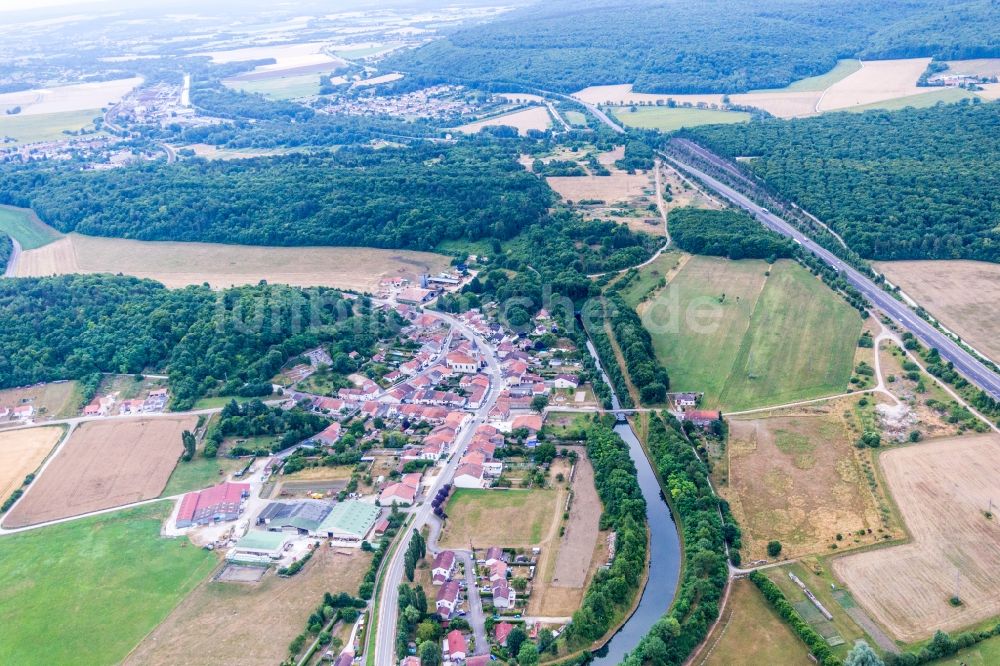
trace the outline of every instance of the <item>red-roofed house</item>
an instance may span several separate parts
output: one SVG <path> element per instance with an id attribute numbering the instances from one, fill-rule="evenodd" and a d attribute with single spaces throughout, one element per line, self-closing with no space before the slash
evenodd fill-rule
<path id="1" fill-rule="evenodd" d="M 176 528 L 183 528 L 194 525 L 203 525 L 215 521 L 235 520 L 239 517 L 242 499 L 250 495 L 250 485 L 243 483 L 231 483 L 227 482 L 198 492 L 188 493 L 182 498 L 176 521 Z"/>
<path id="2" fill-rule="evenodd" d="M 472 463 L 461 463 L 456 470 L 453 483 L 455 487 L 462 488 L 482 488 L 483 484 L 484 470 L 482 466 Z"/>
<path id="3" fill-rule="evenodd" d="M 432 583 L 435 585 L 442 585 L 449 580 L 454 569 L 455 561 L 455 556 L 454 551 L 446 550 L 439 552 L 435 559 L 432 571 Z"/>
<path id="4" fill-rule="evenodd" d="M 496 562 L 503 561 L 503 550 L 497 546 L 493 546 L 487 549 L 484 564 L 489 567 L 493 565 Z"/>
<path id="5" fill-rule="evenodd" d="M 338 422 L 334 422 L 322 431 L 311 438 L 314 442 L 329 446 L 334 444 L 340 439 L 341 433 L 341 424 Z"/>
<path id="6" fill-rule="evenodd" d="M 542 415 L 536 414 L 529 414 L 527 415 L 520 415 L 514 418 L 512 425 L 512 429 L 515 430 L 522 428 L 527 429 L 532 434 L 537 433 L 542 427 L 543 423 L 543 419 Z"/>
<path id="7" fill-rule="evenodd" d="M 403 483 L 395 483 L 387 486 L 382 490 L 379 496 L 379 502 L 381 506 L 390 506 L 394 503 L 400 506 L 409 506 L 413 504 L 417 493 L 417 489 Z"/>
<path id="8" fill-rule="evenodd" d="M 455 372 L 466 373 L 477 373 L 479 364 L 475 359 L 464 353 L 455 351 L 447 354 L 446 359 L 447 366 Z"/>
<path id="9" fill-rule="evenodd" d="M 445 657 L 452 661 L 464 661 L 467 654 L 467 644 L 465 638 L 459 630 L 455 629 L 448 633 L 446 639 L 447 651 Z"/>
<path id="10" fill-rule="evenodd" d="M 681 419 L 685 421 L 689 421 L 700 427 L 705 427 L 709 425 L 714 421 L 721 420 L 722 416 L 721 412 L 717 410 L 687 410 L 682 413 Z"/>
<path id="11" fill-rule="evenodd" d="M 480 655 L 468 657 L 466 661 L 466 666 L 486 666 L 491 663 L 491 655 L 486 654 Z"/>
<path id="12" fill-rule="evenodd" d="M 508 567 L 506 562 L 502 561 L 495 561 L 490 567 L 489 579 L 491 583 L 507 579 L 507 575 Z"/>
<path id="13" fill-rule="evenodd" d="M 452 580 L 445 583 L 439 591 L 436 598 L 436 609 L 438 614 L 447 621 L 453 611 L 458 600 L 460 588 L 457 581 Z"/>
<path id="14" fill-rule="evenodd" d="M 32 418 L 35 411 L 33 406 L 29 404 L 30 405 L 24 405 L 13 407 L 13 418 L 16 420 L 26 420 Z"/>
<path id="15" fill-rule="evenodd" d="M 515 626 L 507 622 L 501 622 L 496 624 L 494 630 L 494 636 L 497 642 L 501 646 L 506 646 L 506 641 L 508 636 Z"/>

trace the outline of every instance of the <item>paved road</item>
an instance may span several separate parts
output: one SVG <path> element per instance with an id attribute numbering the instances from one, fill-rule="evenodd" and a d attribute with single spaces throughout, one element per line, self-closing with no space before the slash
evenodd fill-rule
<path id="1" fill-rule="evenodd" d="M 543 94 L 565 100 L 582 105 L 592 114 L 616 133 L 625 134 L 626 130 L 620 125 L 614 122 L 611 118 L 595 105 L 583 101 L 575 97 L 559 93 L 548 91 L 541 91 Z"/>
<path id="2" fill-rule="evenodd" d="M 872 303 L 900 325 L 911 332 L 926 346 L 937 348 L 943 359 L 951 361 L 959 372 L 995 399 L 1000 400 L 1000 376 L 993 372 L 947 336 L 916 315 L 909 307 L 898 301 L 868 278 L 816 243 L 783 219 L 761 207 L 739 192 L 683 161 L 667 157 L 670 161 L 698 178 L 709 187 L 736 205 L 748 211 L 766 226 L 800 244 L 837 271 Z M 702 148 L 700 154 L 717 166 L 728 170 L 735 169 L 731 164 Z"/>
<path id="3" fill-rule="evenodd" d="M 407 546 L 414 530 L 420 530 L 427 522 L 432 513 L 431 503 L 425 502 L 412 511 L 414 518 L 410 528 L 402 538 L 391 560 L 386 565 L 379 604 L 378 622 L 376 627 L 375 666 L 391 666 L 396 663 L 395 654 L 396 631 L 398 616 L 398 587 L 403 579 L 404 557 Z M 472 420 L 457 440 L 454 452 L 427 492 L 427 497 L 433 497 L 443 485 L 451 482 L 459 460 L 463 456 L 477 426 L 487 421 L 488 415 L 495 403 L 501 389 L 499 364 L 492 347 L 462 321 L 449 315 L 427 310 L 433 314 L 444 319 L 467 338 L 475 341 L 487 360 L 486 374 L 491 378 L 490 386 L 480 408 L 474 412 Z"/>
<path id="4" fill-rule="evenodd" d="M 15 277 L 17 265 L 22 251 L 22 248 L 19 242 L 11 236 L 10 237 L 13 247 L 13 248 L 4 272 L 3 277 Z"/>

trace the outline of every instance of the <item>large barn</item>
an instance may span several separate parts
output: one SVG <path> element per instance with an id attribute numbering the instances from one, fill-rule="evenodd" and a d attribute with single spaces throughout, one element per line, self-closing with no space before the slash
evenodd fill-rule
<path id="1" fill-rule="evenodd" d="M 243 499 L 249 496 L 250 490 L 250 485 L 245 483 L 232 483 L 226 482 L 201 491 L 188 493 L 182 499 L 176 521 L 176 528 L 182 528 L 208 524 L 212 522 L 235 520 L 239 517 Z"/>

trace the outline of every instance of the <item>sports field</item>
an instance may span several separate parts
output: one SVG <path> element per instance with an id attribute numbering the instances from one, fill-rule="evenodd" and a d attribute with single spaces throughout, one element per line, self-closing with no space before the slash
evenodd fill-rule
<path id="1" fill-rule="evenodd" d="M 557 509 L 557 491 L 553 489 L 530 489 L 484 490 L 460 488 L 454 491 L 447 504 L 446 511 L 448 519 L 441 536 L 441 547 L 468 548 L 470 543 L 479 548 L 500 545 L 506 547 L 531 546 L 539 544 L 548 533 Z"/>
<path id="2" fill-rule="evenodd" d="M 0 431 L 0 502 L 6 500 L 14 490 L 21 486 L 26 476 L 34 472 L 57 443 L 64 432 L 62 427 L 52 426 L 46 427 L 23 429 L 8 432 Z"/>
<path id="3" fill-rule="evenodd" d="M 62 524 L 0 538 L 0 663 L 26 665 L 64 664 L 86 666 L 117 663 L 183 599 L 216 565 L 216 555 L 195 547 L 185 539 L 160 539 L 159 528 L 171 509 L 168 503 L 162 503 Z"/>
<path id="4" fill-rule="evenodd" d="M 832 564 L 833 572 L 846 584 L 860 605 L 894 637 L 907 643 L 927 639 L 937 630 L 954 631 L 1000 615 L 1000 580 L 995 573 L 1000 565 L 1000 522 L 995 515 L 987 517 L 986 512 L 995 497 L 1000 470 L 1000 437 L 992 435 L 940 440 L 884 452 L 880 458 L 884 476 L 912 538 L 911 543 L 837 558 Z M 962 603 L 955 607 L 949 600 L 956 592 Z"/>
<path id="5" fill-rule="evenodd" d="M 720 622 L 716 629 L 708 638 L 701 654 L 693 663 L 699 666 L 757 666 L 763 664 L 781 664 L 785 666 L 806 666 L 812 663 L 807 648 L 766 601 L 754 584 L 746 579 L 733 580 L 731 592 Z"/>
<path id="6" fill-rule="evenodd" d="M 254 284 L 260 280 L 297 286 L 325 286 L 371 292 L 376 290 L 381 279 L 398 276 L 414 279 L 422 273 L 434 274 L 448 267 L 449 258 L 442 255 L 417 251 L 334 247 L 273 247 L 161 241 L 144 241 L 86 236 L 73 233 L 45 247 L 22 254 L 15 274 L 20 277 L 73 273 L 122 273 L 156 280 L 172 288 L 208 283 L 215 288 Z"/>
<path id="7" fill-rule="evenodd" d="M 11 206 L 0 206 L 0 231 L 10 236 L 18 241 L 24 250 L 39 248 L 62 237 L 60 233 L 53 228 L 41 222 L 35 213 L 29 209 L 18 208 Z"/>
<path id="8" fill-rule="evenodd" d="M 692 258 L 664 289 L 640 308 L 644 323 L 652 336 L 657 356 L 670 371 L 672 391 L 704 391 L 703 406 L 730 411 L 782 404 L 846 391 L 861 321 L 855 310 L 799 265 L 783 259 L 770 267 L 763 261 L 736 261 L 700 256 Z"/>
<path id="9" fill-rule="evenodd" d="M 4 521 L 3 527 L 16 528 L 159 497 L 182 453 L 181 432 L 194 429 L 195 417 L 165 417 L 147 419 L 107 420 L 88 422 L 78 428 Z"/>
<path id="10" fill-rule="evenodd" d="M 750 121 L 750 113 L 713 110 L 709 109 L 656 107 L 631 107 L 613 109 L 613 115 L 626 126 L 644 129 L 654 129 L 667 132 L 673 131 L 686 127 L 693 127 L 712 124 L 732 124 Z"/>
<path id="11" fill-rule="evenodd" d="M 309 616 L 321 602 L 325 592 L 356 594 L 372 556 L 357 549 L 336 549 L 323 546 L 300 573 L 290 578 L 279 578 L 271 571 L 257 584 L 205 581 L 190 594 L 129 656 L 123 663 L 136 665 L 217 664 L 239 663 L 244 666 L 272 666 L 287 658 L 289 642 L 305 629 Z"/>
<path id="12" fill-rule="evenodd" d="M 1000 360 L 1000 310 L 995 306 L 1000 300 L 1000 265 L 987 262 L 957 260 L 929 261 L 909 261 L 877 262 L 876 269 L 884 273 L 890 282 L 898 286 L 944 325 L 959 335 L 969 344 L 995 360 Z"/>

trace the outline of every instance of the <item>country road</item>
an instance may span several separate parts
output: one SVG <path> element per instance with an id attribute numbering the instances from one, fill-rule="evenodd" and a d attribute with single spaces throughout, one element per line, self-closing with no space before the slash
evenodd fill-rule
<path id="1" fill-rule="evenodd" d="M 953 363 L 956 369 L 969 380 L 981 388 L 994 399 L 1000 400 L 1000 377 L 966 351 L 950 338 L 922 319 L 906 305 L 898 301 L 867 277 L 816 243 L 785 220 L 755 203 L 746 196 L 693 166 L 677 158 L 667 157 L 670 162 L 701 180 L 707 186 L 737 206 L 746 210 L 767 227 L 793 240 L 811 252 L 839 273 L 867 299 L 903 328 L 913 333 L 925 346 L 937 348 L 942 358 Z M 731 164 L 700 146 L 699 154 L 715 166 L 735 175 L 745 182 L 749 180 Z"/>
<path id="2" fill-rule="evenodd" d="M 22 252 L 22 248 L 19 242 L 11 236 L 9 236 L 13 246 L 12 251 L 4 271 L 3 277 L 15 277 L 18 263 Z"/>
<path id="3" fill-rule="evenodd" d="M 550 91 L 541 90 L 542 94 L 565 100 L 574 103 L 582 105 L 588 111 L 615 132 L 619 134 L 625 134 L 626 130 L 620 125 L 614 122 L 611 118 L 595 105 L 589 103 L 572 96 Z"/>

